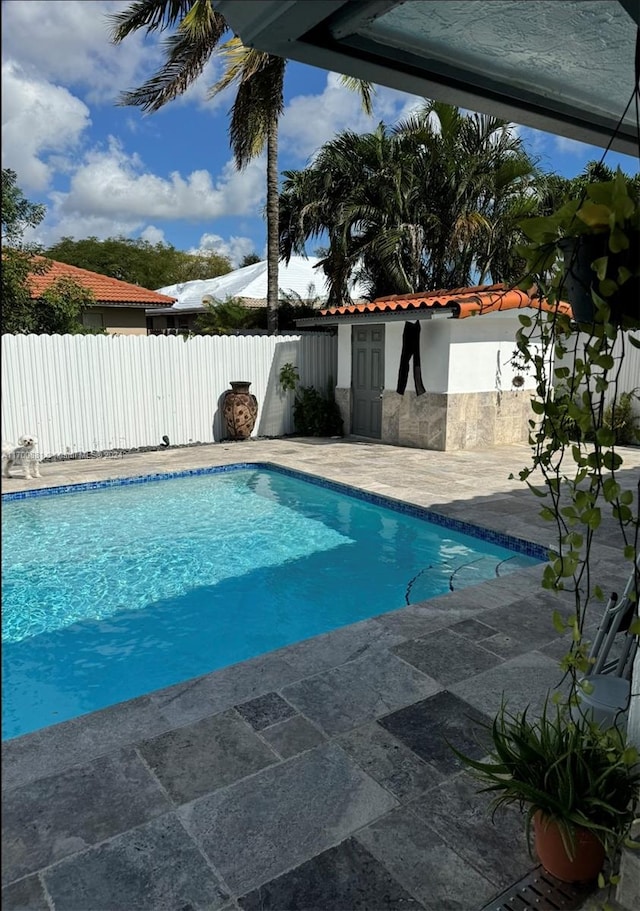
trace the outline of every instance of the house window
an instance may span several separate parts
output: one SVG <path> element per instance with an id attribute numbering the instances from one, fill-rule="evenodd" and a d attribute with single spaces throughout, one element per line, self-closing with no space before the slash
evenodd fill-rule
<path id="1" fill-rule="evenodd" d="M 104 319 L 102 313 L 93 311 L 85 311 L 82 315 L 82 323 L 85 328 L 90 329 L 104 329 Z"/>

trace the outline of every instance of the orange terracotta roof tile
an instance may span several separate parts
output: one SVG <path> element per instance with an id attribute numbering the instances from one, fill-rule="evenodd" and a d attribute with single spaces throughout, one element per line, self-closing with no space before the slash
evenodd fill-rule
<path id="1" fill-rule="evenodd" d="M 144 308 L 171 306 L 177 299 L 111 277 L 63 263 L 49 260 L 53 264 L 45 274 L 32 274 L 29 279 L 32 298 L 37 298 L 59 278 L 70 278 L 92 292 L 98 304 L 110 306 Z"/>
<path id="2" fill-rule="evenodd" d="M 568 303 L 559 302 L 555 308 L 537 297 L 537 289 L 534 287 L 527 292 L 512 288 L 504 284 L 489 285 L 389 296 L 366 302 L 324 309 L 320 311 L 323 316 L 342 316 L 366 314 L 379 314 L 406 311 L 408 315 L 417 311 L 451 309 L 453 318 L 461 319 L 492 312 L 524 308 L 528 307 L 549 311 L 553 310 L 571 316 L 573 311 Z"/>

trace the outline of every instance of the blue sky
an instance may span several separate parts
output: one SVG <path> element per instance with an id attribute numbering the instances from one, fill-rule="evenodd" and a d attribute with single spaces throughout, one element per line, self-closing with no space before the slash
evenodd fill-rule
<path id="1" fill-rule="evenodd" d="M 63 236 L 104 238 L 121 235 L 169 243 L 184 251 L 213 250 L 228 255 L 235 266 L 246 253 L 265 254 L 265 160 L 259 158 L 240 174 L 234 167 L 228 140 L 228 113 L 234 93 L 207 100 L 207 91 L 219 76 L 221 64 L 215 57 L 187 94 L 157 113 L 145 116 L 137 108 L 117 106 L 119 93 L 140 85 L 159 66 L 162 56 L 158 43 L 134 34 L 116 47 L 110 42 L 107 15 L 129 6 L 119 0 L 2 0 L 2 168 L 12 168 L 27 199 L 47 206 L 47 216 L 34 237 L 46 247 Z M 357 96 L 340 85 L 336 74 L 290 62 L 286 70 L 285 109 L 280 128 L 280 170 L 305 167 L 321 144 L 346 128 L 365 132 L 381 120 L 391 124 L 406 116 L 421 99 L 381 86 L 376 93 L 373 118 L 364 116 Z M 580 173 L 587 161 L 601 158 L 604 150 L 523 127 L 517 128 L 526 146 L 543 168 L 570 177 Z M 609 152 L 605 161 L 630 173 L 639 172 L 638 159 Z"/>

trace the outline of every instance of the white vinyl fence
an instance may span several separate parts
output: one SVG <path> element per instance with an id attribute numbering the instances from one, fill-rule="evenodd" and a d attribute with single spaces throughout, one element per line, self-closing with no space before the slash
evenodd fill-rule
<path id="1" fill-rule="evenodd" d="M 2 335 L 2 440 L 15 442 L 22 434 L 36 435 L 41 458 L 75 455 L 160 445 L 165 434 L 172 444 L 204 443 L 223 440 L 225 431 L 220 402 L 231 381 L 249 381 L 260 406 L 253 436 L 280 436 L 293 432 L 293 393 L 283 393 L 279 383 L 279 370 L 287 361 L 297 366 L 302 386 L 312 385 L 324 393 L 337 374 L 337 337 L 319 333 L 284 336 L 173 337 L 161 336 Z"/>
<path id="2" fill-rule="evenodd" d="M 620 332 L 614 345 L 612 354 L 616 365 L 615 369 L 611 374 L 611 380 L 617 374 L 617 389 L 618 393 L 635 391 L 640 397 L 640 350 L 632 345 L 629 340 L 630 333 Z M 575 351 L 568 353 L 562 361 L 562 366 L 572 367 L 572 354 L 585 359 L 589 357 L 585 352 L 585 347 L 589 344 L 590 338 L 589 334 L 581 333 L 578 337 Z M 634 412 L 640 419 L 640 399 L 636 398 L 633 403 Z M 605 401 L 609 402 L 613 395 L 613 387 L 605 392 Z M 634 337 L 640 337 L 638 333 L 634 333 Z"/>

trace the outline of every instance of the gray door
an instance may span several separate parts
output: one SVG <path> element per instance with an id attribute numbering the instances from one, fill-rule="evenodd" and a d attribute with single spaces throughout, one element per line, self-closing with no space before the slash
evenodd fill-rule
<path id="1" fill-rule="evenodd" d="M 352 331 L 352 393 L 353 399 L 352 422 L 352 434 L 377 439 L 381 439 L 382 394 L 384 385 L 384 325 L 369 325 L 367 326 L 353 326 Z"/>

